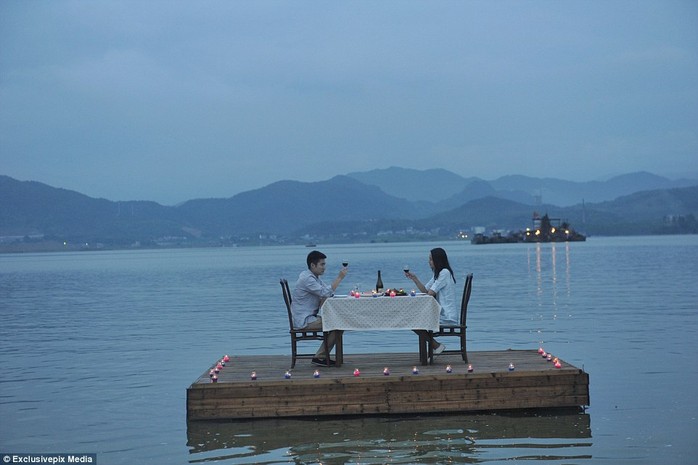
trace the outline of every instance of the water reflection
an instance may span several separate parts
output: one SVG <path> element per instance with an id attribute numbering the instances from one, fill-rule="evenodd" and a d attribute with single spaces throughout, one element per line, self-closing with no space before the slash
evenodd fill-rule
<path id="1" fill-rule="evenodd" d="M 524 413 L 403 417 L 377 417 L 318 419 L 271 419 L 229 422 L 188 422 L 188 445 L 190 449 L 190 463 L 221 461 L 228 463 L 317 463 L 332 464 L 355 463 L 472 463 L 505 460 L 565 461 L 563 463 L 577 463 L 590 459 L 591 435 L 589 414 L 566 410 L 549 413 L 522 412 Z"/>
<path id="2" fill-rule="evenodd" d="M 555 243 L 545 244 L 538 243 L 528 248 L 528 273 L 530 278 L 535 280 L 535 294 L 538 312 L 538 319 L 543 320 L 556 320 L 560 317 L 570 316 L 566 312 L 571 294 L 571 266 L 570 243 L 559 244 Z M 542 335 L 542 329 L 538 328 L 540 339 L 538 343 L 542 345 L 546 342 Z M 562 263 L 564 259 L 564 270 Z"/>

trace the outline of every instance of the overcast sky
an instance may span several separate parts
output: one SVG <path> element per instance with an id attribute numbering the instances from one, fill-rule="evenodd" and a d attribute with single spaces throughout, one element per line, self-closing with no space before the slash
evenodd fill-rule
<path id="1" fill-rule="evenodd" d="M 417 169 L 444 168 L 461 175 L 493 179 L 511 173 L 582 181 L 642 170 L 670 177 L 698 177 L 698 13 L 697 1 L 318 1 L 82 1 L 0 0 L 0 173 L 113 200 L 153 200 L 168 206 L 192 198 L 227 197 L 283 179 L 319 181 L 350 172 L 397 166 Z"/>

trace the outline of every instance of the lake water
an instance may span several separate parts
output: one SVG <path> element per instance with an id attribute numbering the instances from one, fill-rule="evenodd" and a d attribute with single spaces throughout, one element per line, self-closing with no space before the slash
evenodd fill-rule
<path id="1" fill-rule="evenodd" d="M 428 251 L 437 245 L 446 248 L 461 287 L 465 273 L 475 274 L 469 313 L 469 350 L 536 349 L 541 346 L 589 373 L 591 405 L 584 413 L 560 413 L 379 417 L 321 420 L 270 420 L 239 422 L 186 422 L 185 389 L 221 354 L 290 354 L 287 319 L 278 281 L 281 276 L 293 281 L 305 266 L 306 247 L 270 247 L 0 255 L 0 453 L 96 453 L 98 464 L 270 463 L 500 463 L 518 460 L 559 464 L 698 464 L 698 362 L 698 236 L 590 238 L 586 243 L 474 245 L 465 242 L 392 244 L 330 245 L 317 247 L 328 255 L 327 280 L 332 281 L 345 258 L 351 272 L 337 291 L 344 294 L 356 285 L 370 290 L 380 269 L 386 287 L 410 287 L 401 270 L 405 262 L 424 280 L 429 278 Z M 345 352 L 415 352 L 415 336 L 410 332 L 346 333 Z"/>

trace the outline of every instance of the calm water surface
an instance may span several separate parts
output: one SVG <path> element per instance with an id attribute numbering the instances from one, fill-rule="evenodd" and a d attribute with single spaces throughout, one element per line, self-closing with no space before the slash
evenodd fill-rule
<path id="1" fill-rule="evenodd" d="M 698 380 L 698 236 L 592 238 L 585 243 L 532 245 L 516 244 L 473 246 L 464 242 L 319 246 L 328 256 L 328 278 L 334 278 L 343 258 L 349 261 L 350 274 L 337 292 L 345 293 L 355 286 L 372 289 L 378 268 L 387 287 L 410 287 L 401 270 L 406 262 L 423 280 L 428 278 L 427 252 L 434 246 L 445 246 L 460 284 L 468 271 L 475 276 L 469 315 L 469 350 L 535 349 L 540 345 L 590 373 L 591 407 L 581 414 L 468 415 L 306 420 L 186 423 L 185 390 L 220 354 L 289 354 L 288 325 L 278 283 L 280 276 L 294 280 L 305 265 L 306 247 L 276 247 L 0 255 L 0 452 L 96 452 L 99 464 L 270 463 L 497 463 L 514 460 L 571 464 L 698 464 L 698 400 L 694 399 Z M 345 334 L 346 352 L 394 352 L 415 350 L 414 336 L 408 331 Z"/>

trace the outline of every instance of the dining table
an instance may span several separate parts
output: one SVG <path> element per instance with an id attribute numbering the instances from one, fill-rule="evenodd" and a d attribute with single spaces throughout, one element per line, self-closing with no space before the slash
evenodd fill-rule
<path id="1" fill-rule="evenodd" d="M 428 332 L 438 331 L 441 307 L 435 298 L 427 294 L 422 294 L 399 296 L 387 296 L 372 294 L 355 296 L 336 296 L 326 299 L 321 308 L 323 332 L 332 331 L 382 331 L 405 330 L 424 330 Z M 423 366 L 428 364 L 428 348 L 426 334 L 421 334 L 419 338 L 419 346 L 420 362 Z M 343 362 L 343 346 L 342 337 L 338 337 L 335 350 L 336 354 L 336 366 L 341 366 Z"/>

